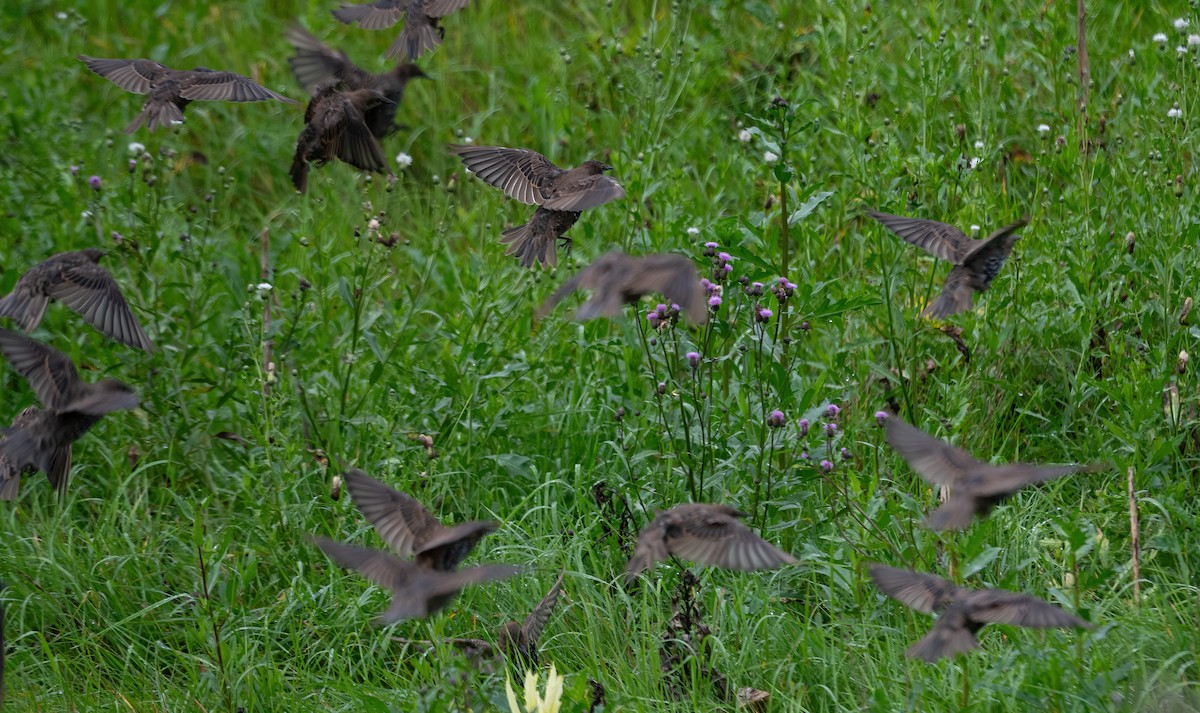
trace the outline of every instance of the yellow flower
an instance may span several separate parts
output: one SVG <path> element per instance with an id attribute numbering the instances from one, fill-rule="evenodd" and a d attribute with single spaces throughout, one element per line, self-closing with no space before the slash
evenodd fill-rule
<path id="1" fill-rule="evenodd" d="M 545 688 L 544 697 L 539 696 L 537 689 L 538 677 L 534 671 L 527 671 L 524 683 L 524 692 L 525 696 L 524 711 L 519 706 L 512 684 L 511 677 L 506 675 L 506 696 L 511 713 L 559 713 L 563 691 L 564 677 L 557 674 L 555 667 L 551 664 Z"/>

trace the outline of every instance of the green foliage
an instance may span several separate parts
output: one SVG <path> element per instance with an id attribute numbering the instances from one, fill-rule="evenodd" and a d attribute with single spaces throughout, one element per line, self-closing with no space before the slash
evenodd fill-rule
<path id="1" fill-rule="evenodd" d="M 1179 312 L 1200 273 L 1195 175 L 1197 54 L 1173 19 L 1200 17 L 1181 3 L 1089 2 L 1090 102 L 1086 118 L 1076 108 L 1074 4 L 929 2 L 476 2 L 444 20 L 445 44 L 420 64 L 435 80 L 411 84 L 384 154 L 414 156 L 393 184 L 336 163 L 312 171 L 308 195 L 296 195 L 286 175 L 303 106 L 194 102 L 182 128 L 121 135 L 142 101 L 88 72 L 74 55 L 148 57 L 172 66 L 232 69 L 296 98 L 281 32 L 292 16 L 375 71 L 394 35 L 338 25 L 328 14 L 334 3 L 64 2 L 3 6 L 0 123 L 8 146 L 0 160 L 0 293 L 49 253 L 98 245 L 160 351 L 146 356 L 109 341 L 55 304 L 35 335 L 70 354 L 90 380 L 107 374 L 137 385 L 142 410 L 111 415 L 76 444 L 71 486 L 60 503 L 41 475 L 26 478 L 19 501 L 0 507 L 10 710 L 491 710 L 504 703 L 504 670 L 475 671 L 445 638 L 493 638 L 501 622 L 530 611 L 565 565 L 565 595 L 544 634 L 543 657 L 567 676 L 563 710 L 587 709 L 590 677 L 606 688 L 608 710 L 734 710 L 705 672 L 771 693 L 770 711 L 953 710 L 966 683 L 978 710 L 1185 710 L 1196 707 L 1200 382 L 1180 356 L 1200 334 Z M 534 574 L 467 591 L 442 615 L 381 630 L 369 623 L 388 595 L 334 566 L 303 537 L 311 533 L 382 547 L 346 497 L 330 499 L 331 478 L 350 463 L 419 498 L 445 521 L 492 517 L 504 524 L 471 559 L 534 565 Z M 680 576 L 675 562 L 658 565 L 635 591 L 618 584 L 634 533 L 658 510 L 694 498 L 742 507 L 765 536 L 803 560 L 797 568 L 750 574 L 698 569 L 697 600 L 710 635 L 675 676 L 663 674 L 658 654 Z M 469 177 L 444 145 L 467 140 L 532 147 L 562 165 L 606 158 L 629 197 L 586 213 L 570 233 L 575 247 L 556 272 L 523 272 L 496 238 L 533 211 Z M 1078 612 L 1098 626 L 1087 634 L 988 627 L 979 653 L 930 666 L 902 655 L 933 621 L 881 597 L 864 574 L 869 560 L 948 574 L 967 584 L 1024 590 Z M 1114 467 L 1022 492 L 964 533 L 940 536 L 919 526 L 938 496 L 885 447 L 873 413 L 886 407 L 989 460 L 1111 461 Z M 719 308 L 705 327 L 650 325 L 646 300 L 617 320 L 574 324 L 567 306 L 535 324 L 532 309 L 581 264 L 610 249 L 687 253 L 711 280 L 719 251 L 730 257 Z M 972 313 L 955 316 L 971 360 L 919 312 L 949 271 L 861 217 L 866 206 L 993 229 L 1028 211 L 1033 218 L 1002 274 Z M 1133 604 L 1126 469 L 1133 468 L 1141 507 L 1141 604 Z M 8 419 L 34 399 L 20 377 L 0 367 L 0 418 Z M 391 638 L 435 640 L 429 651 Z M 780 276 L 796 285 L 781 303 Z"/>

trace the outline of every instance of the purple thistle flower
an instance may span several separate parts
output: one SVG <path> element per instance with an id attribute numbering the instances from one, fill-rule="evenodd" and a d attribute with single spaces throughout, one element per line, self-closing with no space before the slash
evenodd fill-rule
<path id="1" fill-rule="evenodd" d="M 830 404 L 826 410 L 826 414 L 827 418 L 832 419 L 836 419 L 840 412 L 840 408 L 835 404 Z"/>
<path id="2" fill-rule="evenodd" d="M 722 303 L 722 299 L 720 295 L 713 294 L 708 300 L 708 305 L 711 311 L 717 312 Z"/>
<path id="3" fill-rule="evenodd" d="M 656 387 L 657 394 L 661 396 L 665 394 L 667 390 L 667 384 L 664 382 L 659 382 Z"/>
<path id="4" fill-rule="evenodd" d="M 826 435 L 832 437 L 837 433 L 838 429 L 837 424 L 832 422 L 829 422 L 825 424 L 824 428 Z"/>
<path id="5" fill-rule="evenodd" d="M 806 460 L 810 460 L 810 456 L 808 452 L 805 449 L 801 454 L 801 459 Z"/>
<path id="6" fill-rule="evenodd" d="M 852 454 L 848 448 L 843 447 L 840 452 L 843 460 L 849 460 L 852 458 Z"/>
<path id="7" fill-rule="evenodd" d="M 799 428 L 799 436 L 802 438 L 806 437 L 809 431 L 810 423 L 808 419 L 802 418 L 799 422 L 798 426 Z"/>
<path id="8" fill-rule="evenodd" d="M 772 310 L 764 308 L 760 308 L 756 310 L 755 317 L 756 321 L 760 323 L 767 323 L 773 315 Z"/>
<path id="9" fill-rule="evenodd" d="M 762 282 L 752 282 L 745 292 L 751 296 L 761 296 L 764 292 L 764 287 Z"/>
<path id="10" fill-rule="evenodd" d="M 726 263 L 732 262 L 733 258 L 729 253 L 725 252 L 721 252 L 716 255 L 717 260 Z"/>
<path id="11" fill-rule="evenodd" d="M 686 354 L 686 358 L 691 368 L 695 369 L 700 365 L 701 361 L 701 355 L 697 352 L 692 351 Z"/>
<path id="12" fill-rule="evenodd" d="M 721 267 L 723 273 L 727 275 L 732 272 L 733 268 L 731 264 L 726 263 Z"/>
<path id="13" fill-rule="evenodd" d="M 654 311 L 647 312 L 646 318 L 652 328 L 658 326 L 659 317 L 658 313 Z"/>
<path id="14" fill-rule="evenodd" d="M 98 175 L 93 175 L 89 177 L 88 182 L 90 186 L 94 191 L 99 192 L 101 188 L 101 179 Z"/>
<path id="15" fill-rule="evenodd" d="M 834 464 L 828 460 L 824 459 L 820 463 L 820 467 L 823 471 L 827 473 L 833 470 Z"/>
<path id="16" fill-rule="evenodd" d="M 786 423 L 786 418 L 784 413 L 780 410 L 777 409 L 770 412 L 767 417 L 766 422 L 769 427 L 777 429 L 783 427 Z"/>
<path id="17" fill-rule="evenodd" d="M 717 243 L 709 241 L 704 244 L 704 248 L 703 255 L 707 257 L 711 257 L 715 255 L 718 247 L 719 247 Z"/>
<path id="18" fill-rule="evenodd" d="M 69 170 L 72 176 L 76 176 L 79 172 L 81 167 L 73 164 L 69 166 Z"/>
<path id="19" fill-rule="evenodd" d="M 136 159 L 129 159 L 128 164 L 128 173 L 134 173 L 137 167 L 137 163 Z"/>
<path id="20" fill-rule="evenodd" d="M 874 416 L 877 423 L 880 427 L 884 426 L 890 415 L 886 412 L 881 410 L 876 412 Z"/>
<path id="21" fill-rule="evenodd" d="M 705 247 L 711 249 L 715 250 L 719 247 L 718 243 L 709 241 L 704 244 Z"/>

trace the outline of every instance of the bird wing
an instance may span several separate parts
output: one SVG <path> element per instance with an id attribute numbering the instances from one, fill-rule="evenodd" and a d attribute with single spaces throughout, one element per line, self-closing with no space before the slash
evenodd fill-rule
<path id="1" fill-rule="evenodd" d="M 424 0 L 421 6 L 424 13 L 431 17 L 439 18 L 460 10 L 464 8 L 469 4 L 470 0 Z"/>
<path id="2" fill-rule="evenodd" d="M 450 145 L 451 152 L 458 155 L 468 170 L 485 182 L 500 189 L 512 198 L 526 204 L 544 204 L 543 190 L 551 187 L 554 178 L 561 174 L 562 170 L 542 155 L 529 149 L 466 145 Z"/>
<path id="3" fill-rule="evenodd" d="M 15 370 L 25 378 L 43 406 L 53 411 L 60 411 L 68 408 L 82 390 L 81 381 L 74 365 L 68 357 L 60 351 L 15 332 L 0 328 L 0 348 Z"/>
<path id="4" fill-rule="evenodd" d="M 117 341 L 149 352 L 153 351 L 153 345 L 125 300 L 117 283 L 107 271 L 97 263 L 89 261 L 80 261 L 62 269 L 47 289 L 47 294 L 77 312 L 90 324 Z"/>
<path id="5" fill-rule="evenodd" d="M 907 242 L 923 249 L 934 257 L 954 263 L 958 263 L 960 254 L 965 246 L 974 242 L 960 230 L 954 226 L 936 221 L 892 215 L 871 210 L 868 215 L 878 221 L 886 228 Z"/>
<path id="6" fill-rule="evenodd" d="M 677 520 L 678 530 L 668 525 L 666 543 L 671 554 L 702 564 L 711 565 L 733 570 L 749 571 L 772 568 L 796 562 L 795 558 L 765 541 L 733 516 L 724 512 L 706 508 Z"/>
<path id="7" fill-rule="evenodd" d="M 1003 227 L 994 232 L 985 239 L 980 241 L 974 241 L 969 251 L 961 257 L 960 263 L 969 264 L 979 259 L 987 259 L 999 250 L 1003 250 L 1004 258 L 1011 251 L 1013 243 L 1004 239 L 1019 229 L 1027 225 L 1030 219 L 1027 214 L 1020 219 L 1013 223 Z"/>
<path id="8" fill-rule="evenodd" d="M 1024 486 L 1048 481 L 1086 469 L 1089 466 L 1077 465 L 1053 466 L 1038 466 L 1021 463 L 1014 463 L 1006 465 L 989 467 L 976 478 L 972 479 L 971 490 L 973 494 L 989 496 L 1007 495 Z"/>
<path id="9" fill-rule="evenodd" d="M 77 56 L 91 71 L 130 92 L 141 94 L 149 93 L 155 81 L 172 70 L 156 62 L 145 59 L 114 59 L 94 58 L 83 55 Z"/>
<path id="10" fill-rule="evenodd" d="M 425 546 L 427 541 L 445 529 L 440 522 L 412 497 L 393 489 L 374 479 L 358 469 L 351 469 L 343 474 L 344 481 L 358 510 L 371 522 L 379 536 L 401 557 L 408 557 Z"/>
<path id="11" fill-rule="evenodd" d="M 618 250 L 607 253 L 594 260 L 561 285 L 552 295 L 545 300 L 536 313 L 538 319 L 543 317 L 568 295 L 578 289 L 591 289 L 598 293 L 592 300 L 605 301 L 599 293 L 605 292 L 619 292 L 619 286 L 612 283 L 621 281 L 620 275 L 630 268 L 634 260 Z M 607 314 L 603 310 L 595 314 Z"/>
<path id="12" fill-rule="evenodd" d="M 962 482 L 969 471 L 987 466 L 972 457 L 965 451 L 948 444 L 893 416 L 888 419 L 886 430 L 887 441 L 923 479 L 932 484 L 953 486 Z"/>
<path id="13" fill-rule="evenodd" d="M 331 144 L 335 155 L 344 162 L 362 170 L 382 173 L 386 172 L 386 162 L 379 143 L 371 133 L 360 110 L 349 101 L 345 101 L 345 117 L 332 128 Z"/>
<path id="14" fill-rule="evenodd" d="M 669 555 L 665 539 L 665 528 L 661 513 L 644 528 L 640 534 L 633 554 L 626 566 L 625 575 L 625 583 L 629 583 L 639 574 L 653 567 L 656 562 L 667 559 Z"/>
<path id="15" fill-rule="evenodd" d="M 416 557 L 419 562 L 425 562 L 435 569 L 455 569 L 462 560 L 466 558 L 482 536 L 497 529 L 500 523 L 492 521 L 471 521 L 451 527 L 442 527 L 414 548 Z"/>
<path id="16" fill-rule="evenodd" d="M 407 582 L 418 567 L 411 562 L 403 560 L 384 551 L 365 548 L 315 536 L 311 540 L 340 567 L 356 570 L 370 581 L 397 594 L 405 591 Z"/>
<path id="17" fill-rule="evenodd" d="M 219 71 L 195 70 L 179 93 L 182 98 L 190 100 L 214 100 L 240 102 L 264 101 L 273 99 L 286 103 L 297 103 L 296 101 L 268 89 L 246 77 L 233 72 Z"/>
<path id="18" fill-rule="evenodd" d="M 536 648 L 543 630 L 556 604 L 562 588 L 565 572 L 565 567 L 561 572 L 555 583 L 544 597 L 525 619 L 521 627 L 523 637 L 530 647 Z"/>
<path id="19" fill-rule="evenodd" d="M 952 489 L 948 499 L 926 518 L 925 525 L 930 529 L 936 531 L 948 529 L 962 529 L 968 526 L 973 518 L 980 511 L 980 506 L 973 493 L 963 492 L 959 489 Z"/>
<path id="20" fill-rule="evenodd" d="M 1090 624 L 1079 617 L 1041 599 L 1025 594 L 996 589 L 969 590 L 960 599 L 972 621 L 988 623 L 1001 623 L 1034 628 L 1067 628 L 1071 627 L 1090 628 Z"/>
<path id="21" fill-rule="evenodd" d="M 288 58 L 289 64 L 298 83 L 311 95 L 321 82 L 331 79 L 349 76 L 357 69 L 344 52 L 328 47 L 298 23 L 291 23 L 285 33 L 285 38 L 295 49 L 295 54 Z"/>
<path id="22" fill-rule="evenodd" d="M 970 269 L 963 265 L 955 265 L 948 275 L 944 283 L 943 288 L 938 297 L 923 310 L 922 316 L 926 318 L 944 318 L 971 309 L 974 290 L 968 278 Z"/>
<path id="23" fill-rule="evenodd" d="M 955 600 L 962 589 L 948 580 L 934 575 L 877 564 L 872 564 L 869 569 L 872 580 L 883 593 L 913 609 L 927 614 L 942 609 Z"/>
<path id="24" fill-rule="evenodd" d="M 379 623 L 392 623 L 404 619 L 425 617 L 446 605 L 455 594 L 466 586 L 509 577 L 518 573 L 520 568 L 510 565 L 486 565 L 450 572 L 437 571 L 414 565 L 406 572 L 410 579 L 406 584 L 406 591 L 395 593 L 387 610 L 377 618 Z"/>
<path id="25" fill-rule="evenodd" d="M 555 185 L 553 195 L 544 199 L 541 203 L 547 209 L 577 212 L 596 207 L 605 203 L 625 197 L 625 190 L 614 178 L 600 174 L 590 174 L 577 181 L 572 181 L 564 185 Z"/>
<path id="26" fill-rule="evenodd" d="M 927 635 L 906 649 L 906 656 L 910 658 L 920 658 L 932 664 L 944 656 L 951 656 L 978 648 L 978 642 L 973 632 L 967 628 L 961 616 L 944 616 L 936 622 Z"/>
<path id="27" fill-rule="evenodd" d="M 657 293 L 661 294 L 671 303 L 678 304 L 692 324 L 701 324 L 706 321 L 708 314 L 704 288 L 701 284 L 699 274 L 693 262 L 683 255 L 669 253 L 646 256 L 630 260 L 629 270 L 624 275 L 623 290 L 627 295 Z"/>
<path id="28" fill-rule="evenodd" d="M 362 4 L 344 4 L 331 12 L 335 18 L 344 23 L 349 24 L 357 22 L 362 29 L 377 30 L 388 28 L 397 23 L 410 6 L 410 0 L 378 0 L 377 2 Z"/>

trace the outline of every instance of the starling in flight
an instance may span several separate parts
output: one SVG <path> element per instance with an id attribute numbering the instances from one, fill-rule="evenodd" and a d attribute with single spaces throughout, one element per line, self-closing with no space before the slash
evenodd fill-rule
<path id="1" fill-rule="evenodd" d="M 996 505 L 1024 486 L 1047 481 L 1082 470 L 1093 471 L 1101 469 L 1103 465 L 1038 466 L 1020 463 L 993 465 L 978 461 L 966 452 L 931 436 L 893 416 L 887 420 L 886 433 L 887 441 L 923 479 L 932 484 L 946 486 L 951 490 L 947 501 L 927 518 L 926 525 L 933 530 L 966 528 L 976 514 L 984 516 Z"/>
<path id="2" fill-rule="evenodd" d="M 469 554 L 481 538 L 498 527 L 498 523 L 491 521 L 472 521 L 449 527 L 444 526 L 418 502 L 407 494 L 394 490 L 357 469 L 349 469 L 343 476 L 344 482 L 358 510 L 370 521 L 381 538 L 401 557 L 415 556 L 416 563 L 438 571 L 453 571 Z"/>
<path id="3" fill-rule="evenodd" d="M 157 127 L 182 122 L 184 109 L 192 100 L 213 100 L 244 102 L 274 100 L 293 104 L 297 102 L 263 87 L 244 76 L 229 71 L 217 71 L 201 67 L 190 70 L 174 70 L 148 59 L 102 59 L 79 55 L 79 59 L 93 72 L 130 92 L 149 95 L 141 113 L 124 131 L 131 134 L 145 122 L 149 131 L 154 131 Z"/>
<path id="4" fill-rule="evenodd" d="M 426 617 L 445 607 L 464 586 L 510 577 L 519 572 L 519 568 L 509 565 L 486 565 L 452 571 L 435 570 L 418 562 L 401 559 L 387 552 L 350 545 L 319 537 L 313 537 L 315 544 L 340 567 L 357 570 L 370 581 L 392 592 L 392 600 L 387 610 L 377 618 L 377 623 L 388 624 L 405 619 Z"/>
<path id="5" fill-rule="evenodd" d="M 378 74 L 373 74 L 355 65 L 343 50 L 335 50 L 327 46 L 298 24 L 292 24 L 285 35 L 296 51 L 288 60 L 298 82 L 312 95 L 323 82 L 338 79 L 346 90 L 375 89 L 388 99 L 363 112 L 365 123 L 376 138 L 381 140 L 398 129 L 394 120 L 398 105 L 403 98 L 408 81 L 415 78 L 429 78 L 415 64 L 399 63 L 393 70 Z"/>
<path id="6" fill-rule="evenodd" d="M 593 290 L 593 296 L 576 311 L 576 319 L 585 320 L 598 316 L 617 317 L 625 304 L 635 302 L 645 294 L 660 293 L 670 302 L 678 304 L 693 324 L 703 324 L 708 315 L 704 289 L 695 266 L 686 256 L 671 253 L 632 257 L 618 251 L 612 251 L 598 258 L 560 286 L 558 290 L 545 301 L 538 311 L 538 318 L 542 317 L 570 293 L 581 288 Z"/>
<path id="7" fill-rule="evenodd" d="M 361 170 L 386 173 L 386 164 L 380 145 L 366 123 L 364 113 L 389 100 L 377 89 L 363 89 L 342 92 L 339 81 L 331 80 L 320 86 L 310 101 L 305 114 L 305 126 L 298 138 L 290 173 L 294 185 L 300 193 L 306 192 L 310 162 L 316 161 L 319 165 L 336 158 Z"/>
<path id="8" fill-rule="evenodd" d="M 465 145 L 451 145 L 451 151 L 460 157 L 465 166 L 481 180 L 504 191 L 510 197 L 526 204 L 535 204 L 539 206 L 532 219 L 526 224 L 502 231 L 501 242 L 510 245 L 505 254 L 516 255 L 524 267 L 532 267 L 536 264 L 555 266 L 557 262 L 556 241 L 561 238 L 569 247 L 571 240 L 562 236 L 580 218 L 580 212 L 626 196 L 623 187 L 614 179 L 603 174 L 613 167 L 598 161 L 589 160 L 575 168 L 567 170 L 557 167 L 541 154 L 528 149 Z"/>
<path id="9" fill-rule="evenodd" d="M 22 413 L 13 425 L 2 430 L 3 436 L 0 440 L 0 462 L 19 473 L 37 469 L 45 472 L 55 488 L 61 491 L 65 488 L 70 467 L 72 444 L 110 411 L 135 409 L 138 405 L 138 397 L 126 384 L 108 377 L 93 384 L 82 381 L 69 357 L 53 348 L 7 329 L 0 329 L 0 350 L 20 375 L 24 377 L 44 408 L 35 414 Z"/>
<path id="10" fill-rule="evenodd" d="M 32 331 L 41 321 L 50 300 L 58 300 L 77 312 L 90 324 L 117 341 L 150 352 L 154 347 L 126 302 L 117 284 L 110 274 L 98 262 L 106 254 L 101 250 L 92 248 L 74 252 L 59 253 L 33 267 L 20 278 L 9 295 L 0 300 L 0 316 L 13 318 L 24 332 Z"/>
<path id="11" fill-rule="evenodd" d="M 672 556 L 726 569 L 747 571 L 774 568 L 797 561 L 794 557 L 778 549 L 758 536 L 737 519 L 747 515 L 729 506 L 709 504 L 683 504 L 657 514 L 655 518 L 640 534 L 634 553 L 626 566 L 625 579 L 628 584 L 640 573 L 653 567 L 656 562 Z"/>
<path id="12" fill-rule="evenodd" d="M 498 646 L 510 662 L 518 663 L 521 667 L 536 669 L 538 661 L 538 647 L 541 634 L 556 604 L 561 591 L 565 569 L 546 595 L 525 619 L 523 623 L 512 621 L 507 622 L 499 629 Z"/>
<path id="13" fill-rule="evenodd" d="M 937 621 L 928 634 L 905 650 L 909 658 L 920 658 L 931 663 L 944 656 L 951 656 L 977 648 L 976 632 L 989 623 L 1001 623 L 1034 628 L 1091 628 L 1086 621 L 1036 597 L 998 589 L 968 590 L 938 576 L 873 564 L 870 568 L 870 575 L 877 586 L 884 594 L 922 613 L 940 613 Z"/>
<path id="14" fill-rule="evenodd" d="M 969 237 L 956 227 L 936 221 L 910 218 L 869 211 L 869 215 L 902 239 L 923 249 L 934 257 L 951 262 L 954 266 L 947 277 L 940 295 L 922 311 L 922 316 L 932 318 L 944 318 L 971 308 L 973 293 L 986 291 L 1003 266 L 1019 236 L 1013 233 L 1030 222 L 1028 216 L 998 230 L 984 240 L 976 240 Z"/>
<path id="15" fill-rule="evenodd" d="M 411 61 L 415 61 L 422 54 L 439 46 L 444 36 L 444 30 L 439 24 L 438 19 L 466 7 L 470 0 L 376 0 L 375 2 L 363 4 L 344 4 L 332 11 L 336 19 L 347 24 L 357 23 L 361 28 L 371 30 L 385 29 L 396 24 L 402 15 L 406 16 L 403 30 L 386 52 L 389 59 L 405 55 Z"/>

